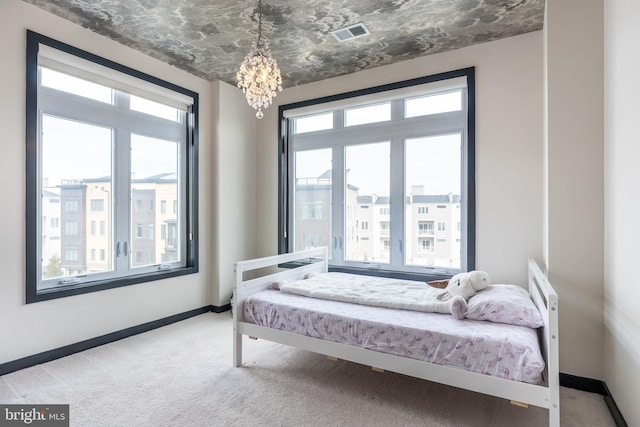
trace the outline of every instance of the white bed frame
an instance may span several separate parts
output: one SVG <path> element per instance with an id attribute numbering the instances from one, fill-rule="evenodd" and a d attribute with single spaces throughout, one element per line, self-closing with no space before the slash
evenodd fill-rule
<path id="1" fill-rule="evenodd" d="M 333 342 L 260 326 L 245 321 L 243 314 L 244 302 L 249 295 L 269 288 L 274 281 L 300 279 L 308 272 L 328 272 L 327 248 L 309 250 L 250 260 L 235 263 L 236 282 L 234 286 L 234 305 L 233 364 L 236 368 L 242 365 L 242 335 L 254 338 L 260 338 L 306 350 L 370 366 L 377 370 L 386 370 L 510 400 L 515 404 L 525 406 L 529 404 L 549 409 L 549 426 L 556 427 L 560 426 L 559 389 L 558 310 L 558 296 L 545 275 L 534 260 L 529 260 L 529 294 L 543 316 L 544 322 L 540 335 L 541 351 L 546 363 L 542 386 L 499 378 L 455 368 Z M 253 270 L 270 267 L 276 267 L 280 264 L 308 259 L 312 262 L 296 268 L 283 270 L 254 279 L 245 279 L 245 273 Z"/>

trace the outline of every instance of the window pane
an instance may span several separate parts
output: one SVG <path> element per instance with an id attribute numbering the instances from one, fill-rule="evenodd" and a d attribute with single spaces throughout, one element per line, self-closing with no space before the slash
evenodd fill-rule
<path id="1" fill-rule="evenodd" d="M 176 200 L 176 204 L 180 197 L 177 178 L 178 174 L 179 144 L 175 142 L 151 138 L 139 135 L 132 134 L 131 141 L 131 198 L 132 202 L 131 225 L 132 233 L 130 257 L 131 268 L 180 261 L 180 242 L 178 230 L 180 219 L 177 210 L 170 212 L 164 212 L 153 205 L 157 200 L 168 199 Z M 156 236 L 155 230 L 160 230 L 165 226 L 168 230 L 167 239 L 163 240 Z"/>
<path id="2" fill-rule="evenodd" d="M 132 110 L 152 115 L 158 117 L 173 121 L 178 121 L 179 119 L 178 109 L 156 102 L 132 95 L 130 95 L 130 108 Z"/>
<path id="3" fill-rule="evenodd" d="M 389 142 L 378 143 L 345 147 L 345 156 L 346 185 L 345 192 L 345 235 L 345 260 L 383 263 L 388 263 L 390 258 L 389 250 L 390 228 L 390 146 Z M 372 205 L 372 209 L 361 209 L 363 205 Z"/>
<path id="4" fill-rule="evenodd" d="M 305 117 L 295 118 L 295 129 L 294 133 L 299 134 L 303 133 L 329 129 L 333 129 L 333 112 L 328 112 L 330 113 L 326 113 Z"/>
<path id="5" fill-rule="evenodd" d="M 456 225 L 460 223 L 461 167 L 461 154 L 462 134 L 451 134 L 423 138 L 407 139 L 405 146 L 405 263 L 410 265 L 452 268 L 457 269 L 461 267 L 460 231 Z"/>
<path id="6" fill-rule="evenodd" d="M 60 227 L 43 226 L 41 239 L 42 273 L 42 280 L 108 271 L 113 269 L 111 254 L 112 234 L 108 232 L 100 237 L 90 232 L 90 225 L 98 221 L 106 221 L 111 231 L 111 200 L 109 194 L 112 183 L 112 129 L 59 118 L 43 114 L 42 121 L 42 177 L 41 181 L 43 202 L 42 207 L 42 216 L 57 220 L 47 224 L 60 224 Z M 90 257 L 90 248 L 106 249 L 109 257 L 99 262 Z M 103 210 L 92 209 L 101 204 Z M 56 199 L 61 203 L 47 203 Z"/>
<path id="7" fill-rule="evenodd" d="M 79 78 L 41 67 L 42 85 L 43 86 L 67 92 L 76 95 L 111 104 L 113 98 L 112 93 L 112 89 L 95 83 L 84 80 Z"/>
<path id="8" fill-rule="evenodd" d="M 384 121 L 389 121 L 391 117 L 390 103 L 384 103 L 386 104 L 381 104 L 345 110 L 345 126 L 351 126 Z"/>
<path id="9" fill-rule="evenodd" d="M 331 211 L 332 159 L 331 148 L 321 150 L 301 151 L 295 153 L 295 206 L 294 210 L 295 224 L 295 250 L 300 250 L 324 246 L 331 247 Z"/>
<path id="10" fill-rule="evenodd" d="M 462 92 L 458 90 L 458 91 L 435 95 L 432 95 L 408 99 L 405 102 L 405 118 L 413 117 L 462 110 Z"/>

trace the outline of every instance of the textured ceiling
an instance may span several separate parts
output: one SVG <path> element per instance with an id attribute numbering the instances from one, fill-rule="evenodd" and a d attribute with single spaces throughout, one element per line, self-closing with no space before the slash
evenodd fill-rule
<path id="1" fill-rule="evenodd" d="M 263 0 L 263 32 L 282 72 L 284 88 L 294 86 L 392 63 L 538 30 L 543 26 L 544 0 L 322 0 L 305 2 L 292 0 Z M 257 0 L 23 0 L 207 80 L 221 80 L 234 85 L 236 72 L 245 55 L 250 51 L 257 37 Z M 372 35 L 339 43 L 329 32 L 361 22 L 365 24 Z"/>

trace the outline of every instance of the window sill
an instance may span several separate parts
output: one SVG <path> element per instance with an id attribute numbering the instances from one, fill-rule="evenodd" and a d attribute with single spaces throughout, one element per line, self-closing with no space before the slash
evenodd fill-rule
<path id="1" fill-rule="evenodd" d="M 121 278 L 104 280 L 64 286 L 60 286 L 38 291 L 34 294 L 30 293 L 31 288 L 28 288 L 26 299 L 27 304 L 82 294 L 94 292 L 126 286 L 153 281 L 161 280 L 179 276 L 197 273 L 198 267 L 185 267 L 166 271 L 146 273 L 137 275 L 133 275 Z"/>

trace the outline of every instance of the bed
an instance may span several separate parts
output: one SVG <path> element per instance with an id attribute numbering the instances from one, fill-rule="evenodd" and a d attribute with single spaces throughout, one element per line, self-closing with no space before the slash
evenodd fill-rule
<path id="1" fill-rule="evenodd" d="M 514 404 L 539 406 L 549 410 L 549 426 L 559 426 L 558 296 L 535 261 L 529 260 L 528 296 L 541 315 L 541 327 L 534 329 L 515 325 L 511 331 L 504 325 L 482 320 L 457 320 L 448 315 L 362 306 L 345 302 L 320 300 L 303 296 L 286 294 L 274 289 L 274 284 L 299 280 L 328 272 L 327 249 L 320 248 L 234 263 L 236 280 L 233 293 L 233 366 L 242 366 L 242 337 L 260 338 L 337 358 L 370 366 L 376 370 L 386 370 L 510 400 Z M 433 335 L 442 342 L 465 343 L 461 345 L 431 347 L 420 341 Z M 326 325 L 336 321 L 341 325 L 333 336 Z M 504 354 L 509 354 L 523 369 L 515 369 Z M 474 358 L 488 357 L 500 361 L 476 363 Z M 286 269 L 276 268 L 285 263 L 297 263 L 298 267 Z M 504 342 L 507 336 L 516 339 L 505 347 Z M 436 329 L 444 331 L 444 338 L 436 334 Z M 438 348 L 438 351 L 426 351 L 425 348 Z M 480 342 L 484 347 L 475 347 Z M 473 351 L 464 348 L 467 344 Z"/>

